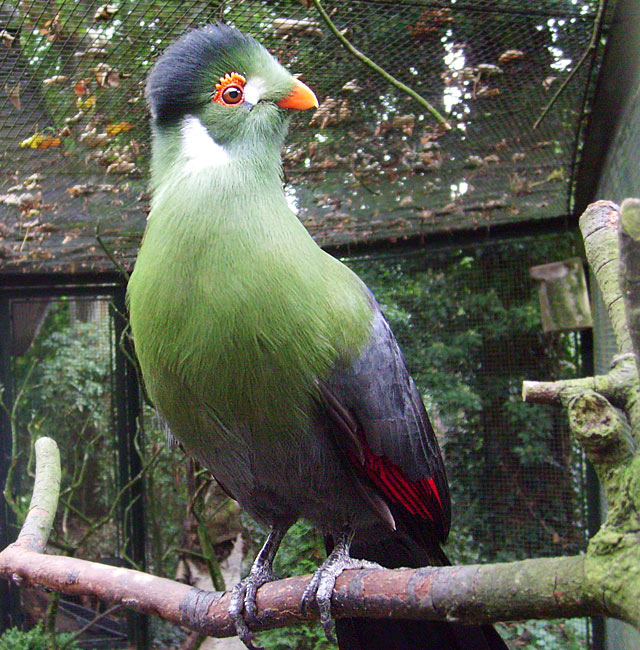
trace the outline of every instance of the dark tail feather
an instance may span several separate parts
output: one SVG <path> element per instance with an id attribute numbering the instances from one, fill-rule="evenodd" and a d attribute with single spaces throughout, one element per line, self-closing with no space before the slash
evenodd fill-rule
<path id="1" fill-rule="evenodd" d="M 492 626 L 467 626 L 436 621 L 392 620 L 354 618 L 336 620 L 336 631 L 340 650 L 507 650 L 506 646 Z"/>
<path id="2" fill-rule="evenodd" d="M 336 633 L 340 650 L 508 650 L 506 644 L 491 625 L 473 626 L 424 620 L 397 620 L 354 618 L 336 620 Z M 352 547 L 352 556 L 373 561 L 390 568 L 424 566 L 428 564 L 449 564 L 439 547 L 435 553 L 436 557 L 427 557 L 424 549 L 407 536 L 396 535 L 382 541 L 378 540 L 373 543 L 356 539 Z"/>

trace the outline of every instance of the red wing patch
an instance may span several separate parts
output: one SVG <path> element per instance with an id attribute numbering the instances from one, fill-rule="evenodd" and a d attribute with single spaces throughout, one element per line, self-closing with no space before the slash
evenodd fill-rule
<path id="1" fill-rule="evenodd" d="M 361 442 L 364 459 L 364 465 L 353 453 L 349 454 L 353 462 L 362 468 L 370 479 L 388 498 L 401 505 L 411 514 L 430 521 L 439 529 L 442 525 L 444 517 L 442 503 L 433 478 L 431 477 L 415 481 L 408 479 L 402 470 L 395 465 L 390 459 L 383 455 L 376 455 L 371 449 L 361 434 Z"/>

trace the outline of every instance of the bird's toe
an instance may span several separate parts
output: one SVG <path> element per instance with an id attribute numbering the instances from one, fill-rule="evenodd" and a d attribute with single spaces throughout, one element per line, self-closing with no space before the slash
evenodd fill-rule
<path id="1" fill-rule="evenodd" d="M 337 578 L 346 569 L 362 569 L 381 568 L 380 565 L 367 561 L 352 558 L 347 555 L 330 555 L 324 563 L 317 569 L 303 594 L 301 606 L 304 615 L 315 607 L 319 613 L 321 624 L 329 641 L 335 643 L 333 631 L 334 627 L 331 612 L 331 600 Z"/>
<path id="2" fill-rule="evenodd" d="M 236 629 L 237 635 L 249 650 L 263 650 L 253 643 L 253 634 L 249 628 L 247 621 L 257 618 L 257 592 L 259 588 L 268 582 L 272 581 L 277 578 L 268 567 L 260 567 L 258 570 L 254 570 L 244 579 L 235 586 L 232 592 L 229 608 L 229 614 L 233 621 Z"/>

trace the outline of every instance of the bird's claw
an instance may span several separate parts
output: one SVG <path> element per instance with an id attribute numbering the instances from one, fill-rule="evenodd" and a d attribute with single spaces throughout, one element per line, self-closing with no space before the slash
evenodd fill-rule
<path id="1" fill-rule="evenodd" d="M 253 634 L 248 626 L 247 621 L 257 618 L 257 608 L 256 599 L 258 589 L 263 585 L 276 579 L 276 577 L 268 567 L 253 568 L 251 573 L 233 587 L 228 612 L 233 621 L 238 636 L 249 650 L 263 650 L 260 646 L 256 646 L 253 642 Z"/>
<path id="2" fill-rule="evenodd" d="M 334 626 L 331 611 L 331 600 L 336 580 L 342 572 L 348 569 L 377 569 L 382 567 L 370 561 L 355 559 L 345 555 L 330 555 L 324 563 L 317 569 L 302 596 L 301 608 L 303 615 L 309 613 L 315 606 L 318 610 L 322 627 L 329 642 L 336 643 L 334 632 Z"/>

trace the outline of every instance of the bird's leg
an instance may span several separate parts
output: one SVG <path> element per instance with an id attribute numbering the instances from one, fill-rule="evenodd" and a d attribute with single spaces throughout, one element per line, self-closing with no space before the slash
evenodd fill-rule
<path id="1" fill-rule="evenodd" d="M 274 559 L 280 545 L 290 525 L 283 526 L 273 525 L 263 546 L 254 561 L 248 576 L 239 582 L 233 589 L 229 609 L 229 614 L 234 622 L 238 636 L 250 650 L 261 650 L 252 643 L 252 635 L 245 618 L 255 618 L 257 611 L 256 598 L 258 589 L 266 583 L 277 579 L 272 569 Z"/>
<path id="2" fill-rule="evenodd" d="M 315 604 L 319 611 L 321 624 L 329 641 L 335 643 L 333 632 L 333 623 L 331 615 L 331 599 L 336 580 L 343 571 L 349 569 L 359 569 L 382 568 L 378 564 L 365 560 L 350 558 L 350 548 L 355 532 L 354 530 L 349 528 L 344 530 L 337 536 L 334 547 L 327 558 L 314 574 L 303 594 L 302 601 L 302 607 L 303 613 Z"/>

